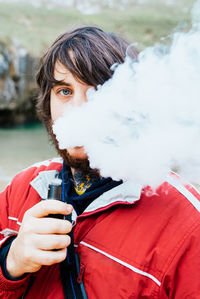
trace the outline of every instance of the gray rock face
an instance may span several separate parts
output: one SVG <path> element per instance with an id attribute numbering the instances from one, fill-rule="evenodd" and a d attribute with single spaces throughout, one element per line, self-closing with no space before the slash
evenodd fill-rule
<path id="1" fill-rule="evenodd" d="M 20 46 L 15 40 L 8 47 L 4 43 L 0 42 L 0 126 L 9 125 L 22 123 L 34 120 L 35 116 L 33 101 L 37 94 L 36 89 L 35 77 L 36 71 L 36 66 L 39 60 L 30 56 L 25 49 Z"/>

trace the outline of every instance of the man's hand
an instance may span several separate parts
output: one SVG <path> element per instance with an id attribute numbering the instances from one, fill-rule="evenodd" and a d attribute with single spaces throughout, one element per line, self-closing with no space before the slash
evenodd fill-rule
<path id="1" fill-rule="evenodd" d="M 72 230 L 72 224 L 66 220 L 44 217 L 50 214 L 60 214 L 67 215 L 71 213 L 73 208 L 72 206 L 57 200 L 44 200 L 34 206 L 25 213 L 23 219 L 18 235 L 12 243 L 7 257 L 6 266 L 8 272 L 11 277 L 16 278 L 20 277 L 25 273 L 30 273 L 38 271 L 43 265 L 50 265 L 61 262 L 66 258 L 67 248 L 71 242 L 70 238 L 67 234 Z M 59 249 L 54 252 L 53 249 Z"/>

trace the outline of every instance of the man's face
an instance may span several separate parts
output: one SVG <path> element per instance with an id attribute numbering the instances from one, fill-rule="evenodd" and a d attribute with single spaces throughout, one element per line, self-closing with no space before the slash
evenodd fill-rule
<path id="1" fill-rule="evenodd" d="M 54 123 L 58 118 L 62 116 L 64 108 L 65 110 L 69 106 L 76 107 L 81 105 L 82 103 L 87 102 L 86 93 L 87 90 L 92 87 L 84 83 L 77 80 L 68 69 L 59 62 L 56 62 L 55 67 L 54 74 L 54 78 L 59 81 L 62 81 L 62 83 L 54 86 L 51 91 L 50 98 L 50 102 L 51 118 Z M 70 160 L 84 160 L 88 158 L 85 152 L 83 147 L 76 147 L 72 148 L 67 148 L 66 154 Z M 68 165 L 73 167 L 73 162 L 72 165 Z"/>

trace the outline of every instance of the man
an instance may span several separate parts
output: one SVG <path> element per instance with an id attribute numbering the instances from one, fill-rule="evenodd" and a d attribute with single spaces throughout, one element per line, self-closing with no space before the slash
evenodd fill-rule
<path id="1" fill-rule="evenodd" d="M 181 179 L 173 173 L 153 194 L 149 187 L 143 188 L 132 182 L 113 181 L 112 178 L 102 178 L 98 170 L 90 169 L 88 158 L 83 147 L 68 148 L 64 150 L 60 150 L 51 128 L 54 121 L 62 115 L 63 109 L 79 106 L 87 100 L 86 95 L 88 88 L 102 84 L 112 76 L 111 66 L 116 62 L 123 63 L 128 43 L 114 34 L 106 33 L 95 27 L 83 27 L 62 35 L 58 38 L 43 57 L 37 79 L 40 91 L 37 107 L 40 116 L 52 138 L 62 159 L 55 159 L 37 164 L 23 171 L 14 178 L 12 182 L 0 196 L 1 203 L 0 220 L 1 249 L 0 298 L 7 298 L 63 298 L 200 298 L 200 215 L 200 195 L 193 187 L 182 184 Z M 40 200 L 47 197 L 48 186 L 57 177 L 62 179 L 62 201 L 50 200 Z M 68 216 L 63 219 L 51 218 L 52 214 Z M 137 59 L 137 51 L 133 47 L 131 55 Z"/>

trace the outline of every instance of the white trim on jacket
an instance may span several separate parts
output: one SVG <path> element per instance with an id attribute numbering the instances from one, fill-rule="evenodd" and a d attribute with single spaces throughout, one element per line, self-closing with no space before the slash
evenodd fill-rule
<path id="1" fill-rule="evenodd" d="M 107 253 L 106 252 L 99 249 L 98 248 L 91 245 L 83 241 L 82 241 L 79 243 L 107 257 L 124 266 L 128 268 L 134 272 L 147 277 L 154 281 L 159 287 L 161 284 L 161 282 L 155 277 L 151 274 L 143 271 L 115 257 Z"/>

